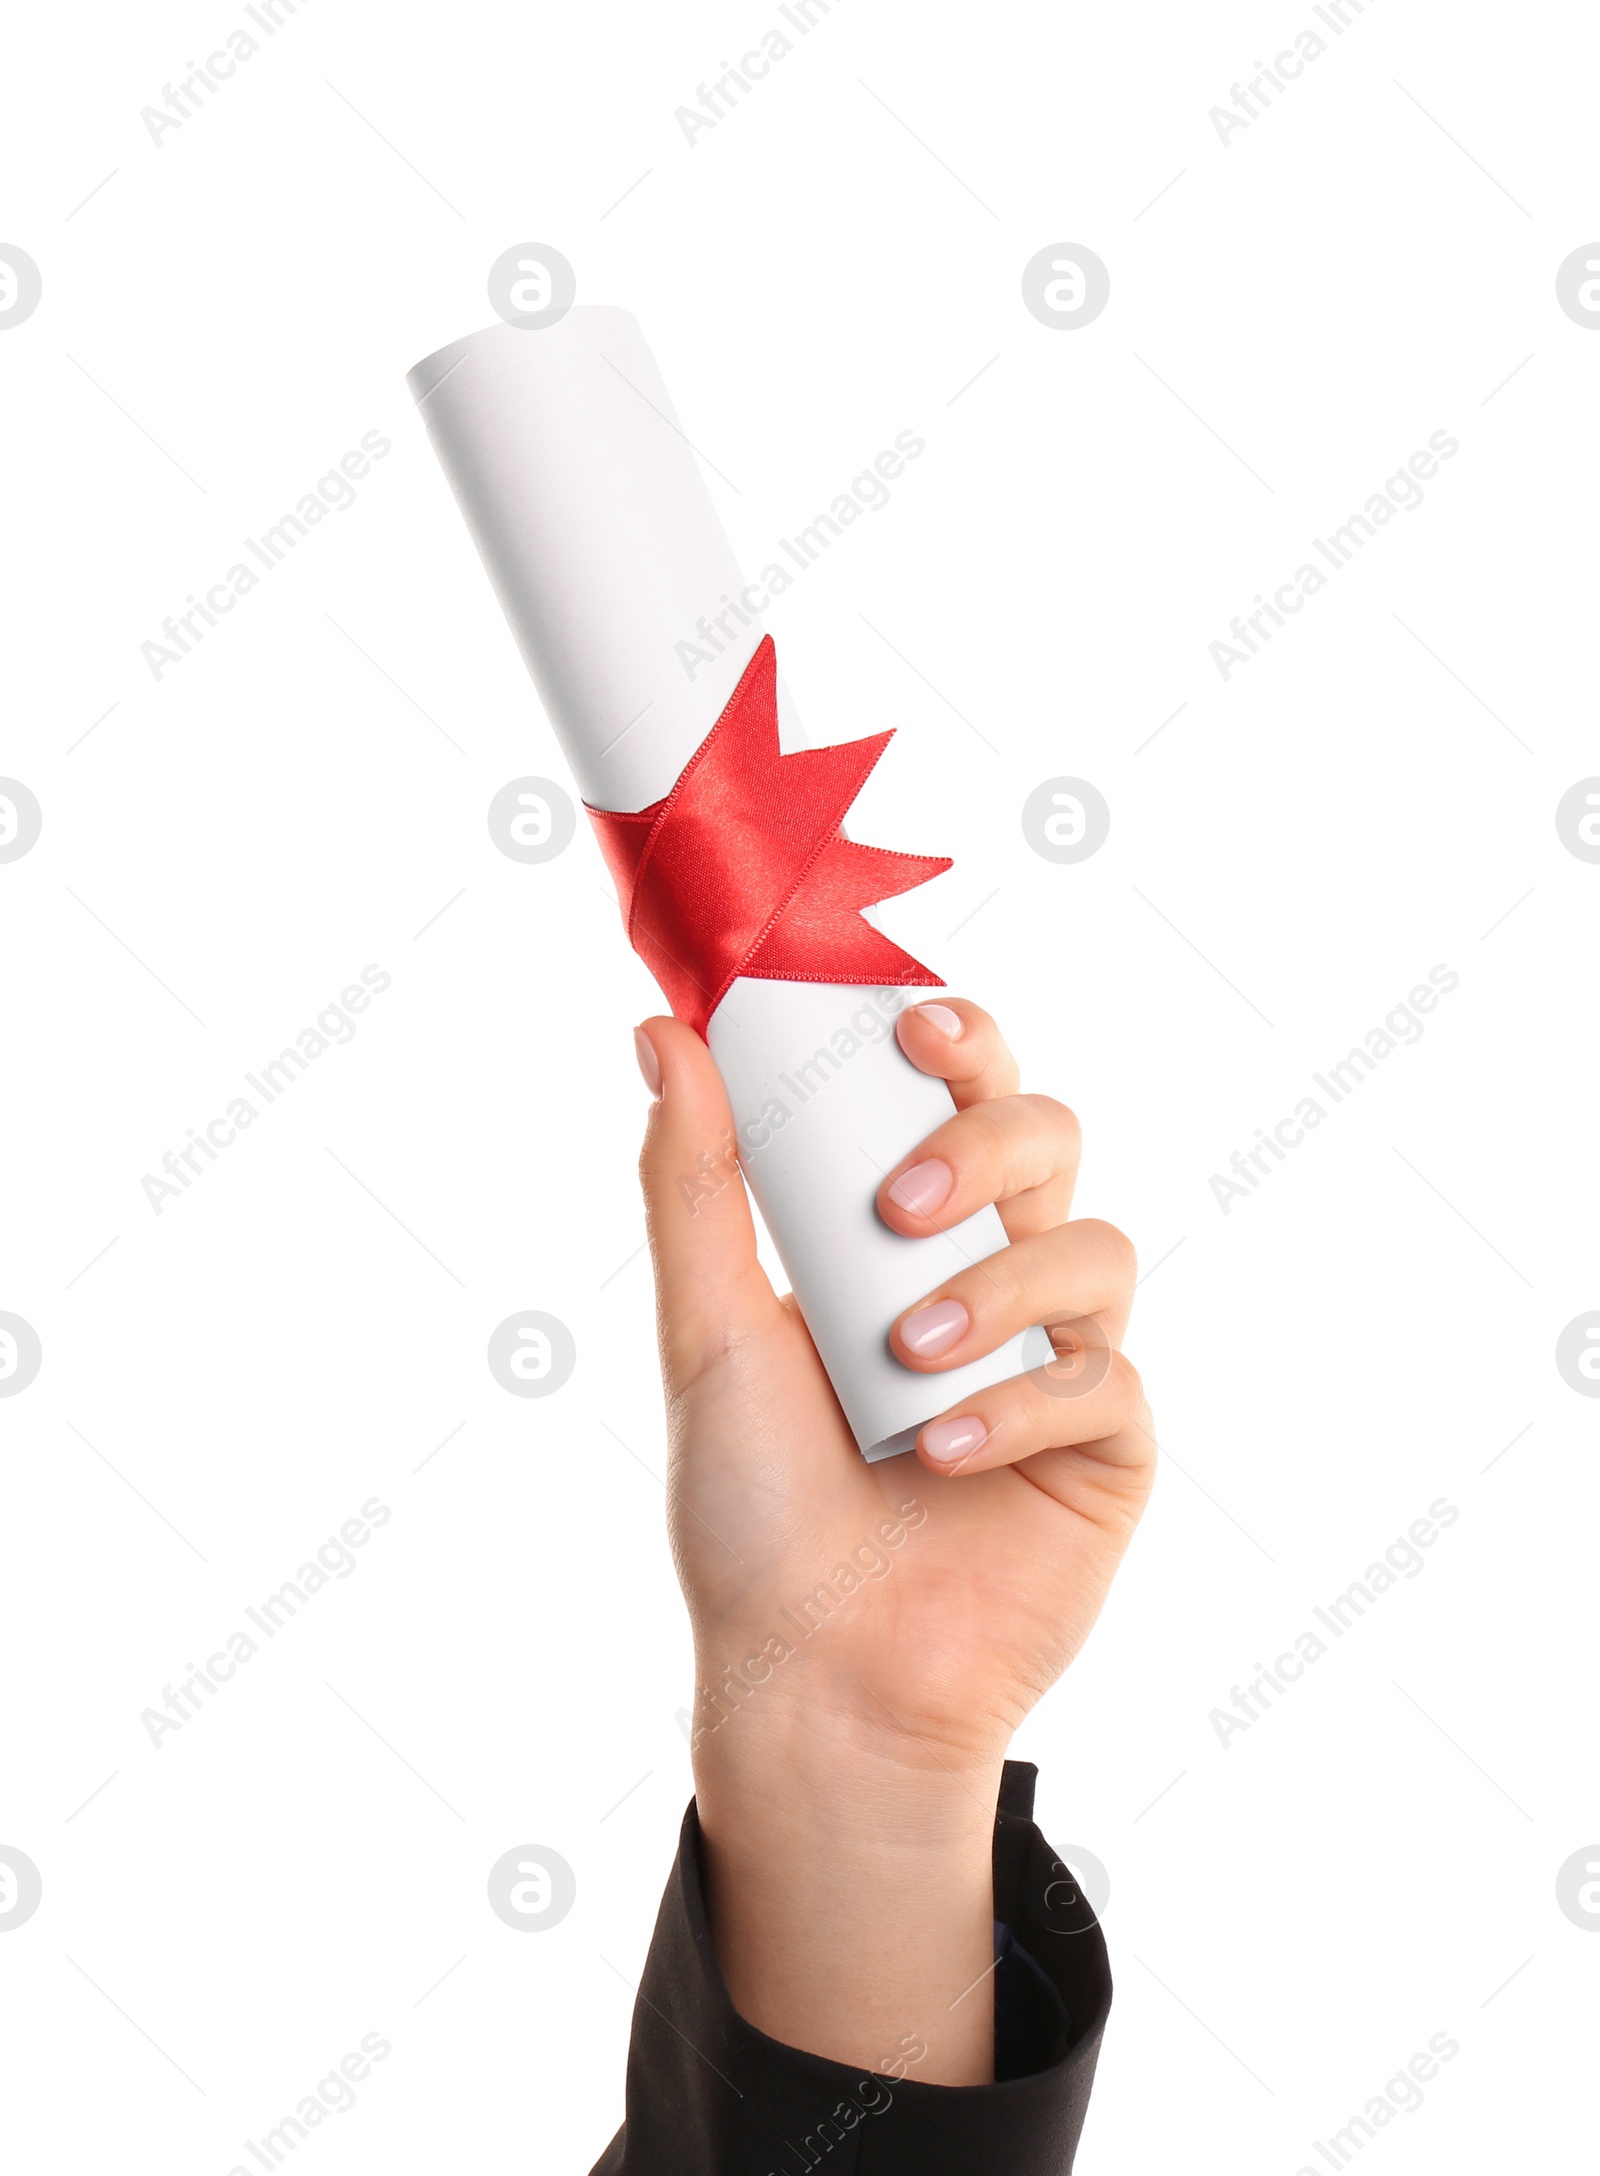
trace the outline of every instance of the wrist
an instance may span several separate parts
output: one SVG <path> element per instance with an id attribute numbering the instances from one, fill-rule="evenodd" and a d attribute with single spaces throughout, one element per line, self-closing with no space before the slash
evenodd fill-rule
<path id="1" fill-rule="evenodd" d="M 776 1661 L 768 1648 L 740 1662 L 727 1659 L 741 1648 L 721 1627 L 709 1643 L 698 1640 L 689 1745 L 697 1774 L 704 1763 L 738 1772 L 774 1761 L 805 1784 L 818 1756 L 881 1777 L 881 1789 L 935 1771 L 986 1782 L 998 1778 L 1016 1719 L 988 1711 L 969 1696 L 930 1697 L 931 1685 L 884 1682 L 881 1668 L 863 1673 L 851 1655 L 825 1658 L 791 1648 Z"/>
<path id="2" fill-rule="evenodd" d="M 796 1829 L 826 1839 L 831 1849 L 869 1848 L 875 1839 L 891 1836 L 905 1849 L 925 1853 L 974 1849 L 986 1859 L 990 1849 L 1004 1750 L 980 1751 L 936 1743 L 885 1714 L 881 1723 L 848 1708 L 775 1700 L 758 1709 L 754 1704 L 698 1722 L 690 1748 L 702 1821 L 717 1826 L 719 1815 L 758 1811 L 760 1830 L 769 1835 Z"/>
<path id="3" fill-rule="evenodd" d="M 893 1724 L 791 1700 L 735 1711 L 698 1733 L 694 1761 L 712 1938 L 735 2009 L 771 2037 L 842 2062 L 946 2084 L 987 2083 L 993 2063 L 992 1843 L 1002 1755 L 953 1757 Z"/>

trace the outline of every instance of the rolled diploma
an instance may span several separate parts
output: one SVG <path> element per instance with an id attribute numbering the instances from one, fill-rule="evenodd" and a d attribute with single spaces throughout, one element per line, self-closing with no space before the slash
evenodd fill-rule
<path id="1" fill-rule="evenodd" d="M 632 813 L 663 799 L 722 712 L 762 635 L 754 621 L 690 679 L 676 649 L 739 594 L 744 582 L 653 358 L 633 317 L 610 307 L 580 307 L 542 331 L 498 325 L 455 342 L 419 363 L 407 377 L 436 451 L 585 801 L 598 809 Z M 852 1432 L 869 1461 L 908 1451 L 926 1420 L 983 1388 L 1050 1359 L 1049 1339 L 1033 1329 L 980 1362 L 928 1377 L 902 1367 L 886 1342 L 892 1319 L 948 1277 L 1007 1244 L 997 1211 L 988 1207 L 945 1233 L 914 1240 L 892 1233 L 876 1215 L 880 1178 L 953 1111 L 948 1087 L 911 1066 L 892 1035 L 892 1014 L 929 992 L 738 978 L 711 1019 L 707 1040 L 729 1092 L 742 1167 Z M 780 744 L 785 752 L 807 745 L 779 674 Z"/>

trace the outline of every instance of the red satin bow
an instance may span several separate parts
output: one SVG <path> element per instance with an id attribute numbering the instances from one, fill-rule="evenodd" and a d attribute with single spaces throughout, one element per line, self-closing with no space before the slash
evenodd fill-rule
<path id="1" fill-rule="evenodd" d="M 588 810 L 618 890 L 630 941 L 654 974 L 675 1013 L 704 1037 L 711 1015 L 736 977 L 861 985 L 937 985 L 941 980 L 860 917 L 860 908 L 907 891 L 952 866 L 948 857 L 909 855 L 857 844 L 843 837 L 840 823 L 892 736 L 889 731 L 836 747 L 779 754 L 774 644 L 764 637 L 729 702 L 663 802 L 634 814 Z"/>

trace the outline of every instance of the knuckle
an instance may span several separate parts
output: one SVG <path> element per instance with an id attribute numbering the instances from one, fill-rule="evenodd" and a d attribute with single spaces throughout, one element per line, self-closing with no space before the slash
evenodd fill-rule
<path id="1" fill-rule="evenodd" d="M 1018 1062 L 1008 1048 L 997 1040 L 994 1053 L 990 1062 L 996 1094 L 1006 1097 L 1014 1096 L 1018 1092 L 1021 1076 Z"/>
<path id="2" fill-rule="evenodd" d="M 1072 1155 L 1076 1155 L 1081 1142 L 1081 1125 L 1075 1111 L 1058 1099 L 1043 1093 L 1031 1092 L 1015 1098 L 1033 1122 Z"/>
<path id="3" fill-rule="evenodd" d="M 950 1287 L 950 1296 L 959 1298 L 969 1309 L 974 1321 L 1010 1318 L 1031 1305 L 1027 1281 L 1023 1275 L 1014 1249 L 1008 1248 L 988 1258 L 956 1279 Z"/>
<path id="4" fill-rule="evenodd" d="M 1118 1227 L 1099 1219 L 1083 1219 L 1080 1227 L 1094 1242 L 1117 1283 L 1132 1283 L 1137 1273 L 1137 1250 L 1131 1238 Z"/>
<path id="5" fill-rule="evenodd" d="M 1139 1372 L 1123 1353 L 1119 1351 L 1112 1356 L 1111 1384 L 1118 1410 L 1125 1415 L 1136 1414 L 1146 1403 L 1142 1378 Z"/>

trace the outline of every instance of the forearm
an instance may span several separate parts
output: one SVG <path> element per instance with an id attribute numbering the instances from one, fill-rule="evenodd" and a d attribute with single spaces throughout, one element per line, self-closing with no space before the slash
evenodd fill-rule
<path id="1" fill-rule="evenodd" d="M 696 1796 L 704 1845 L 712 1938 L 731 1999 L 741 2015 L 772 2038 L 843 2063 L 945 2085 L 987 2084 L 994 2076 L 992 1841 L 1001 1762 L 953 1765 L 909 1736 L 889 1737 L 776 1706 L 767 1712 L 740 1711 L 701 1735 L 695 1749 Z"/>

